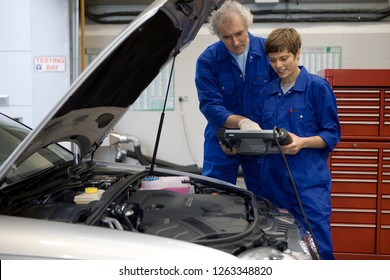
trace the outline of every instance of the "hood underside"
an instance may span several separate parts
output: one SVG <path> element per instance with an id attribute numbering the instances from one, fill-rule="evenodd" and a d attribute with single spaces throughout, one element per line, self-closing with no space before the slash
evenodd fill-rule
<path id="1" fill-rule="evenodd" d="M 39 149 L 56 142 L 66 142 L 70 141 L 78 145 L 81 158 L 89 157 L 96 149 L 129 108 L 169 61 L 173 58 L 192 41 L 207 18 L 224 0 L 157 0 L 140 14 L 93 62 L 71 86 L 68 92 L 51 112 L 44 119 L 24 140 L 3 165 L 0 175 L 4 176 L 12 166 L 17 166 Z"/>

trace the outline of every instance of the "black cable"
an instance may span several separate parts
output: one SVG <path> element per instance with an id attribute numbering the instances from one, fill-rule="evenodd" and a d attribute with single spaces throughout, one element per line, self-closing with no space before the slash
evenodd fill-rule
<path id="1" fill-rule="evenodd" d="M 307 216 L 304 210 L 303 206 L 301 202 L 300 196 L 298 191 L 294 180 L 288 163 L 286 158 L 283 152 L 279 142 L 277 138 L 278 130 L 279 129 L 275 126 L 273 129 L 273 133 L 274 141 L 275 141 L 277 145 L 285 165 L 292 185 L 294 189 L 295 194 L 298 201 L 299 206 L 305 222 L 313 239 L 315 245 L 317 250 L 318 255 L 316 256 L 318 260 L 320 259 L 319 255 L 320 251 L 319 252 L 318 244 L 311 227 L 310 223 L 307 218 Z"/>

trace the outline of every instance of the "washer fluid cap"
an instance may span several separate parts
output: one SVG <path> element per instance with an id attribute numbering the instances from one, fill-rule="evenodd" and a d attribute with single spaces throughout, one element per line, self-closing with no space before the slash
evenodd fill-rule
<path id="1" fill-rule="evenodd" d="M 98 192 L 98 191 L 97 187 L 89 187 L 85 188 L 85 193 L 88 194 L 94 194 Z"/>

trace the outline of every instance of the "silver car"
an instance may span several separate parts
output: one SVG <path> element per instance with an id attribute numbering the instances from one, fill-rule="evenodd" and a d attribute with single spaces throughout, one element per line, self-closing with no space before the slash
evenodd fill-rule
<path id="1" fill-rule="evenodd" d="M 141 14 L 103 51 L 70 88 L 68 92 L 36 128 L 32 130 L 4 115 L 0 114 L 0 259 L 111 259 L 162 260 L 172 256 L 182 259 L 200 260 L 213 259 L 314 259 L 317 255 L 310 235 L 302 229 L 291 214 L 246 190 L 222 181 L 173 169 L 165 169 L 151 165 L 143 166 L 112 162 L 95 161 L 93 157 L 95 152 L 121 118 L 165 65 L 173 59 L 180 59 L 179 53 L 194 38 L 211 11 L 218 8 L 222 1 L 216 0 L 160 0 L 153 3 Z M 75 153 L 64 147 L 65 141 L 78 145 Z"/>

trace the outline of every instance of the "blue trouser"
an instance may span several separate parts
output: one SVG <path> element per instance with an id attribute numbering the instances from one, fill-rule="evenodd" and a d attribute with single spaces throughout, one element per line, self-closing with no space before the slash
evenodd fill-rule
<path id="1" fill-rule="evenodd" d="M 260 196 L 262 195 L 261 190 L 260 170 L 261 160 L 258 156 L 248 156 L 236 155 L 232 156 L 226 155 L 218 144 L 210 153 L 210 144 L 208 151 L 205 152 L 204 158 L 202 175 L 223 180 L 232 184 L 236 184 L 238 173 L 240 165 L 242 170 L 245 182 L 246 188 L 251 191 L 256 195 Z"/>
<path id="2" fill-rule="evenodd" d="M 327 167 L 328 166 L 324 166 L 324 161 L 319 158 L 313 158 L 307 157 L 303 161 L 298 155 L 288 157 L 289 166 L 305 213 L 312 229 L 317 244 L 321 259 L 334 259 L 330 223 L 331 209 L 330 186 L 331 182 Z M 264 197 L 275 203 L 278 207 L 289 210 L 303 227 L 308 230 L 309 228 L 305 220 L 290 178 L 280 155 L 273 155 L 266 158 L 262 165 L 262 185 Z"/>

